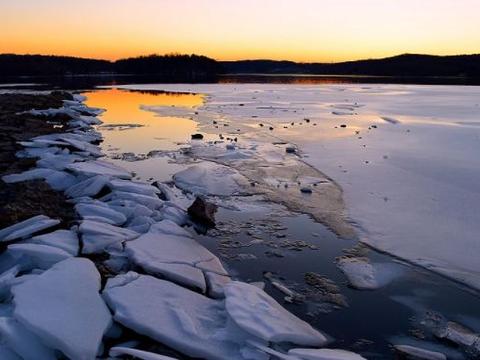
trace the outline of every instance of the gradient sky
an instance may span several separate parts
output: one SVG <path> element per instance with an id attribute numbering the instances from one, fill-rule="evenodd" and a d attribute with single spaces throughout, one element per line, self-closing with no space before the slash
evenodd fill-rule
<path id="1" fill-rule="evenodd" d="M 154 53 L 198 53 L 222 60 L 253 58 L 287 59 L 298 61 L 334 61 L 365 58 L 374 58 L 405 53 L 452 54 L 480 53 L 480 0 L 0 0 L 0 53 L 26 53 L 57 54 L 110 59 Z"/>

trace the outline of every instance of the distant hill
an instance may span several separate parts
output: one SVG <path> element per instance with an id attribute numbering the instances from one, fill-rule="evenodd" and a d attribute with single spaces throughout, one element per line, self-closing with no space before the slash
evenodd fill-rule
<path id="1" fill-rule="evenodd" d="M 110 73 L 115 74 L 154 75 L 169 81 L 207 81 L 215 79 L 218 74 L 286 74 L 339 75 L 358 75 L 412 77 L 424 77 L 428 76 L 441 77 L 465 77 L 480 78 L 480 55 L 439 56 L 407 54 L 387 58 L 333 63 L 298 63 L 290 61 L 261 60 L 217 61 L 204 56 L 192 55 L 152 55 L 111 61 L 59 56 L 29 55 L 0 54 L 0 76 L 21 76 L 25 75 L 38 76 L 94 74 Z"/>
<path id="2" fill-rule="evenodd" d="M 335 75 L 360 75 L 383 76 L 455 76 L 480 77 L 480 54 L 474 55 L 442 56 L 407 54 L 396 56 L 387 58 L 333 63 L 297 63 L 289 61 L 257 60 L 249 60 L 221 62 L 225 73 L 236 74 L 258 73 L 267 74 L 312 74 Z"/>
<path id="3" fill-rule="evenodd" d="M 117 74 L 152 75 L 166 80 L 187 81 L 193 81 L 208 80 L 215 77 L 222 72 L 221 66 L 217 61 L 203 56 L 191 55 L 152 55 L 118 60 L 114 62 L 102 60 L 60 56 L 28 55 L 0 54 L 0 76 L 57 76 L 103 74 Z"/>

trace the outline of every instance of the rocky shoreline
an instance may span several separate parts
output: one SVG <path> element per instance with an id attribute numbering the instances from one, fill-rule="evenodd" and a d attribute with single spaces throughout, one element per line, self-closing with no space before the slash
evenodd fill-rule
<path id="1" fill-rule="evenodd" d="M 82 96 L 55 92 L 48 95 L 7 95 L 0 100 L 2 127 L 2 192 L 9 195 L 2 198 L 3 222 L 0 237 L 4 250 L 0 257 L 0 287 L 2 311 L 0 330 L 2 359 L 90 359 L 101 358 L 180 359 L 189 357 L 211 359 L 259 359 L 278 358 L 296 360 L 319 359 L 363 359 L 360 355 L 342 350 L 322 348 L 329 343 L 328 337 L 290 313 L 263 291 L 261 284 L 250 284 L 233 280 L 218 258 L 194 240 L 190 228 L 193 221 L 165 184 L 154 185 L 135 181 L 131 173 L 104 160 L 99 144 L 102 136 L 92 127 L 101 123 L 97 117 L 103 110 L 85 107 Z"/>

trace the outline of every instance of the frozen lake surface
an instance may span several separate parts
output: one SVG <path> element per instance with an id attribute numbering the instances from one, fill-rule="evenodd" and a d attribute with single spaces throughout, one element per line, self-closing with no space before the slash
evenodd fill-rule
<path id="1" fill-rule="evenodd" d="M 464 86 L 356 85 L 305 86 L 265 84 L 218 84 L 212 85 L 134 85 L 121 87 L 130 89 L 192 92 L 206 94 L 206 103 L 197 109 L 196 114 L 189 110 L 160 106 L 148 107 L 159 114 L 175 115 L 196 120 L 205 133 L 231 134 L 240 137 L 239 147 L 247 147 L 253 143 L 283 140 L 298 145 L 302 160 L 313 166 L 339 184 L 344 192 L 347 216 L 355 224 L 355 228 L 362 241 L 376 248 L 440 273 L 476 288 L 480 288 L 479 234 L 480 222 L 480 186 L 480 159 L 477 155 L 480 148 L 480 88 Z M 212 120 L 228 123 L 229 127 L 214 129 Z M 272 152 L 259 150 L 260 156 L 268 156 Z"/>

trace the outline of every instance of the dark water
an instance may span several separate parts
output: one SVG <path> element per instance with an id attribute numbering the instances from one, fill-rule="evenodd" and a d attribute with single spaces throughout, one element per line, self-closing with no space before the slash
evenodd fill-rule
<path id="1" fill-rule="evenodd" d="M 306 215 L 270 216 L 253 212 L 242 212 L 220 209 L 218 220 L 240 224 L 248 222 L 264 224 L 271 220 L 277 221 L 286 228 L 283 232 L 287 234 L 289 239 L 300 239 L 317 246 L 317 250 L 306 249 L 299 251 L 279 250 L 285 257 L 269 257 L 264 253 L 272 249 L 264 244 L 238 248 L 228 249 L 229 255 L 244 253 L 256 255 L 256 259 L 239 260 L 222 257 L 231 272 L 245 281 L 264 281 L 266 285 L 265 290 L 289 310 L 315 327 L 325 332 L 334 339 L 330 346 L 347 349 L 360 353 L 369 359 L 392 359 L 395 355 L 391 345 L 394 337 L 401 337 L 404 344 L 415 341 L 411 334 L 422 327 L 419 323 L 428 312 L 435 312 L 452 321 L 460 321 L 465 318 L 479 319 L 480 309 L 480 297 L 460 285 L 424 269 L 397 262 L 393 258 L 372 250 L 367 251 L 372 262 L 391 263 L 395 261 L 402 275 L 385 287 L 371 291 L 357 290 L 350 287 L 345 277 L 335 265 L 335 258 L 344 255 L 343 251 L 357 245 L 355 241 L 350 241 L 339 238 L 329 230 Z M 327 313 L 315 312 L 312 316 L 312 306 L 309 302 L 292 304 L 284 301 L 285 294 L 274 288 L 264 276 L 265 272 L 271 272 L 278 276 L 285 284 L 304 284 L 304 273 L 313 272 L 331 279 L 339 288 L 340 292 L 349 305 Z M 221 237 L 199 236 L 198 240 L 212 251 L 219 255 Z M 243 244 L 249 243 L 252 239 L 244 230 L 230 238 Z M 283 240 L 265 234 L 264 239 L 279 243 Z M 426 341 L 439 342 L 427 332 L 424 337 Z M 457 348 L 452 344 L 445 345 L 455 352 Z M 401 298 L 407 299 L 406 304 L 396 300 Z M 458 353 L 458 358 L 462 358 L 462 354 Z"/>
<path id="2" fill-rule="evenodd" d="M 212 83 L 266 83 L 289 84 L 357 84 L 361 83 L 370 84 L 414 84 L 437 85 L 469 85 L 480 86 L 480 78 L 456 77 L 397 77 L 375 76 L 327 75 L 291 74 L 228 74 L 219 76 L 216 81 L 212 81 Z M 54 77 L 0 77 L 0 88 L 2 88 L 2 84 L 19 84 L 16 88 L 32 88 L 32 85 L 20 85 L 23 84 L 37 84 L 36 89 L 48 89 L 55 88 L 69 90 L 92 89 L 98 86 L 110 86 L 130 84 L 148 84 L 165 83 L 165 79 L 150 75 L 118 75 L 106 74 L 104 75 L 94 75 Z"/>

